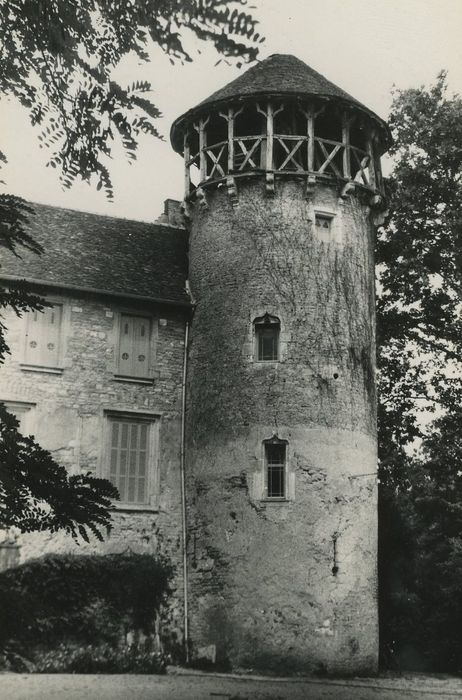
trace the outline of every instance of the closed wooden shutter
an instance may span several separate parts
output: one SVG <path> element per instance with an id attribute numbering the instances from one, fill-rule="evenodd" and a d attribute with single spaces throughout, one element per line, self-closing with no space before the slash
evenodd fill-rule
<path id="1" fill-rule="evenodd" d="M 109 479 L 118 488 L 121 502 L 129 504 L 147 504 L 149 496 L 148 491 L 148 465 L 150 460 L 149 449 L 149 431 L 151 427 L 148 422 L 132 421 L 128 419 L 111 419 L 110 424 L 111 428 L 110 459 Z"/>
<path id="2" fill-rule="evenodd" d="M 119 372 L 124 375 L 132 376 L 133 354 L 133 317 L 121 315 L 119 346 Z"/>
<path id="3" fill-rule="evenodd" d="M 55 306 L 45 308 L 42 312 L 38 311 L 30 312 L 27 319 L 27 331 L 25 355 L 25 363 L 33 365 L 49 367 L 57 367 L 60 359 L 60 350 L 62 319 L 62 305 L 53 305 Z"/>
<path id="4" fill-rule="evenodd" d="M 121 315 L 119 346 L 119 356 L 118 369 L 119 373 L 125 376 L 138 377 L 147 377 L 149 373 L 150 337 L 150 319 L 145 317 L 126 315 Z"/>

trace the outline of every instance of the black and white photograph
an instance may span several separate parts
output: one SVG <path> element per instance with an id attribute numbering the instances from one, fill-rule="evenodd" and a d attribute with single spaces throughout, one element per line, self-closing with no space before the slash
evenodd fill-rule
<path id="1" fill-rule="evenodd" d="M 462 697 L 462 0 L 0 0 L 0 699 L 13 700 L 432 700 Z"/>

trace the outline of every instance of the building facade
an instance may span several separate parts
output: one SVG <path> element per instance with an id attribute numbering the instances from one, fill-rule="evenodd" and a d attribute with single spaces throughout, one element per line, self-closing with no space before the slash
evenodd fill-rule
<path id="1" fill-rule="evenodd" d="M 380 159 L 389 142 L 388 128 L 376 115 L 293 56 L 271 56 L 179 118 L 171 128 L 172 145 L 185 161 L 184 229 L 171 201 L 160 224 L 138 224 L 40 207 L 34 226 L 38 241 L 46 230 L 53 250 L 43 263 L 27 256 L 26 277 L 45 287 L 54 307 L 11 323 L 12 358 L 2 369 L 1 397 L 38 439 L 72 470 L 92 470 L 116 482 L 121 495 L 113 533 L 103 546 L 117 552 L 125 545 L 169 554 L 178 568 L 178 603 L 185 618 L 184 632 L 192 654 L 228 666 L 338 673 L 369 673 L 377 669 L 378 638 L 376 561 L 377 549 L 374 268 L 374 227 L 384 206 Z M 20 275 L 12 262 L 3 268 L 5 282 Z M 45 218 L 61 218 L 58 235 L 51 233 Z M 43 550 L 63 543 L 43 541 Z"/>
<path id="2" fill-rule="evenodd" d="M 2 280 L 5 285 L 26 276 L 52 306 L 18 318 L 11 309 L 5 319 L 10 354 L 1 368 L 0 399 L 19 420 L 22 433 L 35 435 L 37 441 L 72 473 L 88 472 L 114 481 L 121 496 L 115 507 L 112 532 L 104 541 L 77 545 L 65 534 L 35 533 L 20 537 L 19 561 L 51 552 L 147 552 L 168 554 L 181 574 L 182 554 L 180 459 L 185 329 L 191 306 L 185 288 L 187 269 L 187 237 L 184 228 L 178 225 L 179 207 L 169 200 L 160 224 L 146 224 L 33 204 L 34 213 L 30 218 L 30 233 L 45 251 L 41 257 L 24 251 L 22 258 L 3 259 Z M 176 622 L 182 631 L 182 575 L 176 581 Z"/>

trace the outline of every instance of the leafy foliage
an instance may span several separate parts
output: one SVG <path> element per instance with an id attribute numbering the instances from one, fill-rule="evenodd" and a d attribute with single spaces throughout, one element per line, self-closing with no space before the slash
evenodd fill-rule
<path id="1" fill-rule="evenodd" d="M 227 57 L 240 57 L 248 61 L 256 58 L 261 37 L 256 33 L 256 21 L 240 7 L 245 7 L 247 0 L 43 0 L 10 0 L 0 5 L 0 29 L 1 61 L 0 90 L 2 94 L 15 96 L 29 111 L 31 122 L 42 129 L 39 138 L 43 145 L 52 149 L 49 165 L 60 170 L 61 183 L 68 188 L 78 176 L 87 181 L 95 174 L 98 188 L 103 187 L 108 198 L 112 198 L 112 183 L 107 163 L 116 141 L 123 145 L 129 161 L 134 159 L 139 136 L 144 133 L 159 137 L 155 122 L 160 110 L 145 96 L 152 90 L 148 82 L 136 80 L 129 86 L 122 86 L 113 79 L 114 70 L 126 56 L 135 55 L 142 61 L 149 61 L 148 43 L 158 44 L 171 60 L 190 61 L 190 56 L 184 46 L 183 35 L 191 34 L 204 41 L 211 42 L 220 54 Z"/>
<path id="2" fill-rule="evenodd" d="M 395 164 L 391 180 L 392 212 L 387 224 L 380 233 L 378 245 L 379 279 L 378 322 L 380 500 L 379 552 L 382 652 L 385 663 L 423 669 L 462 671 L 462 636 L 459 628 L 462 611 L 461 567 L 462 521 L 461 363 L 462 359 L 461 292 L 462 232 L 462 98 L 448 96 L 444 72 L 432 87 L 396 92 L 390 120 L 395 139 Z M 433 412 L 435 420 L 427 422 Z"/>
<path id="3" fill-rule="evenodd" d="M 462 672 L 462 631 L 460 625 L 462 610 L 462 438 L 461 429 L 462 411 L 460 401 L 454 410 L 445 414 L 434 422 L 432 431 L 423 443 L 422 453 L 419 459 L 408 459 L 405 471 L 406 488 L 403 483 L 399 489 L 384 491 L 381 506 L 382 514 L 385 518 L 386 528 L 382 535 L 383 546 L 381 574 L 383 618 L 382 631 L 382 648 L 388 664 L 423 670 Z"/>
<path id="4" fill-rule="evenodd" d="M 395 165 L 390 182 L 392 214 L 379 236 L 377 254 L 379 269 L 378 329 L 379 350 L 378 359 L 381 400 L 380 412 L 382 460 L 398 446 L 403 446 L 422 436 L 418 418 L 420 407 L 431 411 L 436 402 L 442 403 L 441 391 L 460 380 L 451 378 L 447 363 L 460 363 L 462 359 L 462 322 L 460 312 L 462 295 L 462 98 L 448 98 L 444 72 L 431 89 L 420 88 L 396 92 L 389 124 L 393 130 L 395 144 L 391 152 L 395 157 Z"/>
<path id="5" fill-rule="evenodd" d="M 17 248 L 21 246 L 35 253 L 39 254 L 43 252 L 42 247 L 34 241 L 27 230 L 27 226 L 29 218 L 34 213 L 32 208 L 21 198 L 13 195 L 3 194 L 0 197 L 0 245 L 8 250 L 13 254 L 18 255 Z"/>
<path id="6" fill-rule="evenodd" d="M 20 197 L 0 193 L 0 246 L 19 257 L 18 247 L 23 247 L 37 254 L 42 254 L 42 247 L 35 242 L 29 233 L 27 223 L 29 218 L 33 213 L 33 209 Z M 9 307 L 19 316 L 30 310 L 42 310 L 46 305 L 37 292 L 31 285 L 24 280 L 10 284 L 10 288 L 0 287 L 0 311 Z M 4 360 L 6 354 L 10 352 L 5 338 L 6 327 L 1 319 L 2 317 L 0 312 L 0 363 Z"/>
<path id="7" fill-rule="evenodd" d="M 111 519 L 111 499 L 119 498 L 117 490 L 108 480 L 96 478 L 88 474 L 69 475 L 66 469 L 55 462 L 49 452 L 41 448 L 31 436 L 25 437 L 18 430 L 19 424 L 15 417 L 7 412 L 4 405 L 0 403 L 0 528 L 18 527 L 22 532 L 41 531 L 47 530 L 53 532 L 61 529 L 75 537 L 79 535 L 87 542 L 89 529 L 99 540 L 103 539 L 102 530 L 109 528 Z"/>
<path id="8" fill-rule="evenodd" d="M 46 672 L 70 671 L 93 672 L 106 670 L 115 672 L 120 662 L 130 671 L 141 667 L 159 670 L 161 660 L 146 643 L 144 648 L 117 650 L 120 645 L 124 645 L 127 632 L 140 629 L 146 636 L 153 634 L 155 621 L 168 597 L 173 570 L 166 559 L 145 554 L 130 553 L 109 555 L 50 555 L 29 562 L 0 574 L 0 648 L 8 650 L 10 659 L 17 655 L 35 662 L 35 670 Z"/>
<path id="9" fill-rule="evenodd" d="M 127 673 L 146 674 L 164 674 L 168 658 L 163 653 L 152 649 L 150 644 L 146 643 L 122 648 L 117 648 L 107 643 L 105 644 L 80 646 L 76 645 L 62 644 L 51 651 L 38 654 L 30 668 L 36 673 L 69 673 L 92 674 L 98 673 L 111 674 L 123 674 Z M 17 661 L 18 657 L 16 655 L 16 665 L 20 666 Z M 15 665 L 10 662 L 10 668 Z"/>

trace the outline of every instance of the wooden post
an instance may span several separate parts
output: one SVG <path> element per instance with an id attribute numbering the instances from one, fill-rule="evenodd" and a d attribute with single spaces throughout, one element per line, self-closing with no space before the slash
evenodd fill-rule
<path id="1" fill-rule="evenodd" d="M 273 112 L 273 108 L 272 103 L 268 100 L 267 109 L 267 132 L 266 155 L 266 171 L 273 171 L 273 139 L 274 133 Z"/>
<path id="2" fill-rule="evenodd" d="M 314 138 L 314 117 L 313 106 L 309 105 L 306 112 L 307 124 L 307 168 L 308 172 L 314 172 L 314 145 L 315 147 Z"/>
<path id="3" fill-rule="evenodd" d="M 376 173 L 376 188 L 384 195 L 383 183 L 383 179 L 381 165 L 381 160 L 376 150 L 375 149 L 375 153 L 376 159 L 375 157 Z M 376 139 L 375 144 L 378 145 L 377 141 Z"/>
<path id="4" fill-rule="evenodd" d="M 369 172 L 369 184 L 371 188 L 376 189 L 377 185 L 376 172 L 375 168 L 376 166 L 375 156 L 374 139 L 375 134 L 372 128 L 368 129 L 367 146 L 367 151 L 369 158 L 368 168 Z"/>
<path id="5" fill-rule="evenodd" d="M 231 106 L 228 110 L 227 120 L 228 124 L 228 175 L 234 168 L 234 111 Z"/>
<path id="6" fill-rule="evenodd" d="M 343 151 L 343 175 L 347 180 L 351 180 L 351 169 L 350 136 L 350 130 L 351 120 L 348 116 L 347 112 L 345 110 L 342 114 L 342 141 L 344 150 Z"/>
<path id="7" fill-rule="evenodd" d="M 206 179 L 207 175 L 206 168 L 206 156 L 205 149 L 207 145 L 207 137 L 205 127 L 209 120 L 208 116 L 206 119 L 200 118 L 198 131 L 199 133 L 199 142 L 200 164 L 200 181 L 202 182 Z"/>
<path id="8" fill-rule="evenodd" d="M 219 116 L 227 121 L 227 129 L 228 157 L 228 161 L 227 165 L 228 171 L 228 176 L 234 169 L 234 153 L 235 149 L 234 144 L 234 129 L 235 121 L 236 117 L 240 115 L 244 108 L 236 109 L 229 107 L 227 113 L 219 112 Z"/>
<path id="9" fill-rule="evenodd" d="M 282 107 L 274 113 L 273 106 L 268 100 L 266 111 L 261 109 L 258 103 L 256 105 L 257 111 L 266 116 L 266 148 L 265 152 L 266 188 L 266 193 L 269 195 L 274 195 L 275 190 L 274 185 L 273 143 L 274 139 L 274 114 L 276 114 L 284 108 Z M 261 154 L 263 154 L 263 143 L 262 141 Z"/>
<path id="10" fill-rule="evenodd" d="M 185 195 L 185 199 L 189 196 L 190 192 L 190 186 L 191 182 L 190 177 L 190 151 L 189 136 L 189 132 L 190 131 L 186 130 L 184 136 L 184 162 L 185 168 L 184 177 Z"/>

